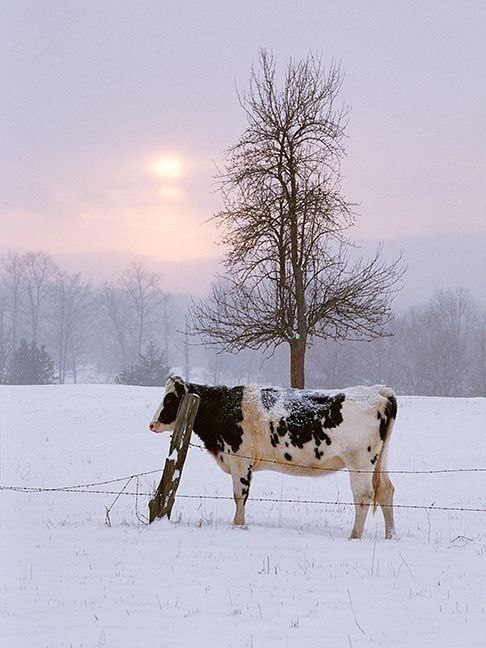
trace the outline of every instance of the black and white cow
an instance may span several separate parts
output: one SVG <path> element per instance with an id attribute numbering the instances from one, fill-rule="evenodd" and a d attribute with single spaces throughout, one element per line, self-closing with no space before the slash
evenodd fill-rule
<path id="1" fill-rule="evenodd" d="M 315 476 L 345 468 L 350 470 L 350 478 L 355 506 L 355 521 L 350 538 L 361 538 L 369 505 L 381 505 L 385 521 L 385 537 L 390 539 L 394 535 L 393 504 L 394 488 L 386 472 L 386 454 L 397 410 L 397 402 L 393 390 L 381 385 L 353 387 L 338 391 L 304 390 L 246 385 L 231 388 L 222 386 L 206 386 L 184 382 L 181 378 L 173 377 L 167 381 L 163 399 L 149 427 L 154 433 L 173 429 L 179 404 L 186 392 L 200 395 L 200 403 L 193 429 L 214 457 L 221 469 L 232 476 L 234 497 L 236 504 L 235 525 L 244 525 L 245 509 L 253 473 L 259 470 L 273 470 L 294 475 Z"/>

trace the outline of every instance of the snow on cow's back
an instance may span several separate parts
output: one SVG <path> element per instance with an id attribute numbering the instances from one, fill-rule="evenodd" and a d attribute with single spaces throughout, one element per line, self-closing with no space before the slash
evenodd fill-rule
<path id="1" fill-rule="evenodd" d="M 376 384 L 378 385 L 368 386 L 362 385 L 350 387 L 340 390 L 345 396 L 347 400 L 354 402 L 366 411 L 375 409 L 375 408 L 383 405 L 390 398 L 396 399 L 396 394 L 392 389 L 382 384 Z"/>
<path id="2" fill-rule="evenodd" d="M 324 399 L 342 398 L 344 404 L 347 401 L 356 405 L 363 411 L 372 411 L 379 407 L 384 407 L 389 398 L 396 398 L 395 391 L 383 384 L 371 385 L 373 386 L 361 385 L 332 390 L 318 389 L 300 389 L 272 386 L 251 385 L 245 386 L 245 399 L 252 409 L 257 408 L 266 413 L 271 410 L 273 415 L 280 415 L 284 417 L 289 414 L 289 408 L 295 413 L 299 412 L 304 413 L 317 401 Z"/>

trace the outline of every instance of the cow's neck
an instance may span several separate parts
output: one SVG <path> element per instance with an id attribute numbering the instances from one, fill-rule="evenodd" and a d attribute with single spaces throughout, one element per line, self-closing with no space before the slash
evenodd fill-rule
<path id="1" fill-rule="evenodd" d="M 224 388 L 188 383 L 188 393 L 197 394 L 200 398 L 198 411 L 193 426 L 193 430 L 204 443 L 207 448 L 213 451 L 217 451 L 217 437 L 219 436 L 217 428 L 217 420 L 221 418 L 221 414 L 223 409 L 223 392 Z"/>
<path id="2" fill-rule="evenodd" d="M 214 402 L 220 399 L 216 398 L 221 394 L 222 390 L 228 391 L 228 388 L 222 387 L 215 387 L 206 385 L 202 385 L 193 383 L 185 383 L 189 394 L 197 394 L 200 398 L 198 413 L 198 417 L 200 412 L 205 410 L 210 402 Z"/>
<path id="3" fill-rule="evenodd" d="M 197 394 L 200 398 L 199 406 L 193 429 L 196 434 L 203 442 L 208 450 L 215 453 L 222 450 L 224 446 L 223 442 L 231 447 L 232 451 L 236 453 L 241 443 L 241 429 L 238 424 L 242 420 L 241 405 L 241 395 L 238 388 L 230 388 L 222 386 L 215 387 L 190 383 L 187 383 L 188 393 Z"/>

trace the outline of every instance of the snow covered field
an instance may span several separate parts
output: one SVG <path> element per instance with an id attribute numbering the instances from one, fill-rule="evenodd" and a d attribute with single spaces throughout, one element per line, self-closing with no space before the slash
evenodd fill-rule
<path id="1" fill-rule="evenodd" d="M 232 529 L 233 502 L 221 500 L 178 499 L 171 524 L 160 521 L 147 528 L 135 516 L 135 497 L 121 497 L 111 511 L 111 528 L 104 525 L 105 509 L 115 499 L 113 495 L 70 493 L 18 493 L 2 491 L 1 498 L 0 645 L 4 648 L 126 648 L 323 646 L 341 647 L 390 646 L 485 648 L 486 642 L 486 513 L 449 512 L 396 509 L 398 541 L 384 541 L 382 513 L 369 516 L 363 541 L 348 541 L 354 513 L 349 506 L 248 502 L 248 529 Z M 45 487 L 94 482 L 161 467 L 170 437 L 151 434 L 146 427 L 161 396 L 160 389 L 99 385 L 0 388 L 1 484 Z M 486 399 L 453 399 L 401 397 L 388 466 L 397 469 L 486 467 Z M 395 475 L 396 503 L 486 508 L 486 473 L 438 475 Z M 350 488 L 346 474 L 310 479 L 265 472 L 256 474 L 250 495 L 257 497 L 350 501 Z M 190 448 L 180 491 L 187 494 L 231 495 L 230 478 L 217 468 L 210 456 Z M 141 479 L 141 490 L 149 492 L 160 476 L 154 474 Z M 145 514 L 148 497 L 141 497 L 140 510 Z M 119 491 L 123 483 L 105 487 Z"/>

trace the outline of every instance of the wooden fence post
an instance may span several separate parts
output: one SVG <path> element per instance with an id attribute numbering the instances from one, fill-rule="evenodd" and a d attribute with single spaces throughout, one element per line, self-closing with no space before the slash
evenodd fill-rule
<path id="1" fill-rule="evenodd" d="M 193 426 L 199 405 L 200 397 L 195 394 L 185 394 L 181 402 L 177 414 L 176 421 L 170 444 L 169 455 L 166 460 L 162 477 L 154 497 L 149 503 L 149 524 L 156 518 L 166 516 L 170 519 L 171 512 L 174 504 L 176 492 L 179 485 L 182 471 L 186 457 Z"/>

